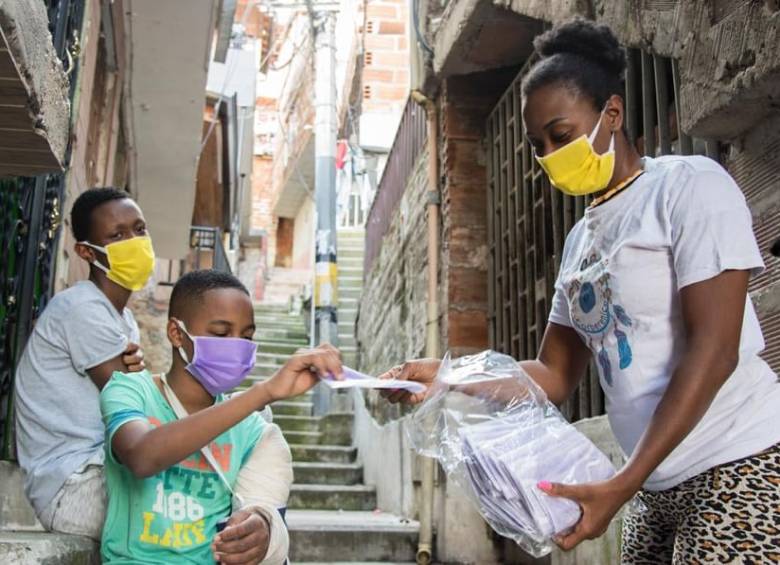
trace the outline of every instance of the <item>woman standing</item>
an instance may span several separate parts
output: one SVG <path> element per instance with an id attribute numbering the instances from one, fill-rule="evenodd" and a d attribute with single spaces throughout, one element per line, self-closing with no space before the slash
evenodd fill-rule
<path id="1" fill-rule="evenodd" d="M 624 523 L 622 557 L 623 563 L 780 562 L 780 386 L 776 375 L 758 355 L 765 348 L 762 333 L 747 291 L 749 277 L 763 268 L 745 199 L 730 175 L 719 164 L 702 156 L 641 157 L 626 134 L 622 81 L 626 56 L 609 27 L 578 19 L 552 29 L 534 42 L 541 59 L 523 81 L 523 121 L 537 159 L 556 188 L 570 195 L 595 195 L 595 199 L 567 237 L 548 324 L 538 358 L 520 364 L 544 388 L 551 401 L 560 405 L 574 391 L 592 358 L 596 360 L 610 424 L 629 460 L 611 481 L 574 486 L 542 482 L 539 486 L 551 495 L 568 497 L 581 504 L 583 516 L 573 531 L 557 540 L 564 550 L 602 534 L 620 508 L 634 496 L 643 502 L 647 511 L 627 514 Z M 439 365 L 437 360 L 420 360 L 390 370 L 390 376 L 431 382 Z M 389 400 L 413 403 L 423 400 L 420 395 L 393 393 Z"/>

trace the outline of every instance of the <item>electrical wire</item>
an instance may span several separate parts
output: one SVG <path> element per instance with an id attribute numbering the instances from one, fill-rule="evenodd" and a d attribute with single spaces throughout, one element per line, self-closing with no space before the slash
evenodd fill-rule
<path id="1" fill-rule="evenodd" d="M 434 56 L 434 52 L 430 45 L 427 42 L 425 38 L 420 29 L 419 14 L 419 0 L 413 0 L 412 6 L 413 14 L 413 24 L 417 40 L 421 47 L 432 57 Z"/>

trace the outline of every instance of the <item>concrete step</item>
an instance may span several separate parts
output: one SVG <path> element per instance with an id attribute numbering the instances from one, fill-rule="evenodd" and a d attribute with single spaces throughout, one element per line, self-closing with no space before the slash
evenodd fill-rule
<path id="1" fill-rule="evenodd" d="M 347 260 L 358 261 L 363 261 L 364 254 L 364 250 L 363 246 L 353 246 L 345 246 L 339 247 L 337 251 L 338 255 L 337 262 L 339 257 Z"/>
<path id="2" fill-rule="evenodd" d="M 339 287 L 339 306 L 341 306 L 343 299 L 353 299 L 357 300 L 361 297 L 363 292 L 361 288 L 345 288 Z"/>
<path id="3" fill-rule="evenodd" d="M 290 558 L 292 562 L 315 561 L 330 563 L 341 561 L 356 561 L 395 562 L 414 561 L 419 530 L 419 523 L 402 519 L 389 514 L 374 512 L 342 512 L 307 510 L 292 510 L 286 515 L 290 533 Z"/>
<path id="4" fill-rule="evenodd" d="M 283 343 L 272 343 L 264 342 L 259 344 L 258 351 L 262 353 L 285 355 L 291 355 L 303 346 L 299 344 Z"/>
<path id="5" fill-rule="evenodd" d="M 344 249 L 349 249 L 354 248 L 358 249 L 363 250 L 365 245 L 365 239 L 357 237 L 346 237 L 337 242 L 337 250 L 339 253 Z"/>
<path id="6" fill-rule="evenodd" d="M 303 317 L 299 315 L 291 315 L 287 316 L 259 313 L 255 313 L 255 322 L 258 327 L 279 328 L 289 329 L 288 327 L 295 329 L 306 329 L 304 322 Z"/>
<path id="7" fill-rule="evenodd" d="M 287 340 L 297 342 L 303 342 L 308 343 L 309 339 L 305 329 L 292 329 L 273 327 L 259 327 L 253 337 L 253 341 L 276 340 L 274 341 Z"/>
<path id="8" fill-rule="evenodd" d="M 363 466 L 357 463 L 331 463 L 309 462 L 293 462 L 294 480 L 296 484 L 315 484 L 338 485 L 355 485 L 361 483 L 363 479 Z"/>
<path id="9" fill-rule="evenodd" d="M 272 404 L 271 408 L 275 416 L 287 415 L 302 416 L 311 416 L 313 407 L 313 402 L 280 401 Z"/>
<path id="10" fill-rule="evenodd" d="M 346 308 L 340 307 L 338 310 L 338 324 L 348 323 L 354 325 L 357 319 L 357 308 Z"/>
<path id="11" fill-rule="evenodd" d="M 284 432 L 290 431 L 295 432 L 315 432 L 320 431 L 320 423 L 321 419 L 317 417 L 309 416 L 289 415 L 275 414 L 274 421 L 282 430 Z"/>
<path id="12" fill-rule="evenodd" d="M 85 537 L 61 534 L 38 532 L 22 532 L 0 531 L 0 563 L 12 565 L 66 564 L 95 565 L 100 565 L 99 544 Z"/>
<path id="13" fill-rule="evenodd" d="M 361 289 L 363 285 L 363 281 L 362 277 L 352 276 L 340 270 L 338 277 L 338 283 L 339 291 L 350 289 Z"/>
<path id="14" fill-rule="evenodd" d="M 341 485 L 293 484 L 290 492 L 289 507 L 293 509 L 343 510 L 352 511 L 371 511 L 376 509 L 376 492 L 374 488 L 362 484 L 350 485 Z"/>
<path id="15" fill-rule="evenodd" d="M 353 297 L 339 297 L 339 309 L 352 310 L 354 309 L 356 311 L 358 307 L 358 299 Z"/>
<path id="16" fill-rule="evenodd" d="M 339 255 L 346 249 L 358 249 L 363 252 L 365 245 L 365 240 L 362 238 L 345 238 L 337 242 L 337 251 Z"/>
<path id="17" fill-rule="evenodd" d="M 356 238 L 363 239 L 365 236 L 365 230 L 361 227 L 346 227 L 337 229 L 337 240 L 346 239 L 351 239 Z"/>
<path id="18" fill-rule="evenodd" d="M 283 338 L 279 339 L 265 338 L 258 341 L 258 350 L 263 351 L 265 347 L 288 346 L 298 348 L 304 347 L 309 344 L 308 339 L 295 339 Z"/>
<path id="19" fill-rule="evenodd" d="M 322 432 L 294 432 L 290 431 L 283 434 L 288 443 L 288 444 L 307 445 L 315 445 L 319 444 L 322 438 Z"/>
<path id="20" fill-rule="evenodd" d="M 339 337 L 339 347 L 343 349 L 344 347 L 351 348 L 356 347 L 356 339 L 354 335 L 350 334 L 341 334 L 340 332 Z"/>
<path id="21" fill-rule="evenodd" d="M 288 336 L 295 341 L 308 341 L 306 334 L 307 328 L 301 323 L 291 323 L 268 320 L 264 320 L 260 318 L 255 318 L 256 331 L 253 337 L 253 341 L 261 341 L 267 337 L 259 332 L 272 331 L 289 332 L 296 337 Z M 266 336 L 272 339 L 278 339 L 278 337 L 272 336 Z"/>
<path id="22" fill-rule="evenodd" d="M 356 354 L 345 353 L 341 355 L 344 364 L 351 367 L 358 365 L 358 358 Z"/>
<path id="23" fill-rule="evenodd" d="M 357 456 L 357 449 L 353 447 L 314 445 L 298 445 L 292 444 L 290 447 L 294 461 L 309 462 L 351 463 L 355 461 Z"/>
<path id="24" fill-rule="evenodd" d="M 339 274 L 348 274 L 348 276 L 363 277 L 363 273 L 364 263 L 363 258 L 347 258 L 339 257 L 337 261 L 338 269 Z"/>
<path id="25" fill-rule="evenodd" d="M 42 526 L 39 522 L 32 507 L 24 494 L 24 474 L 17 464 L 7 461 L 0 461 L 0 530 L 44 531 Z M 0 560 L 0 564 L 5 562 Z"/>

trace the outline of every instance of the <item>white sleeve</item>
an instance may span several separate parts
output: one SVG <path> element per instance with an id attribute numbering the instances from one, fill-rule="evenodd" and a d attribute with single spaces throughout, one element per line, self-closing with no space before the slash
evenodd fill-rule
<path id="1" fill-rule="evenodd" d="M 685 178 L 678 188 L 674 188 L 668 203 L 671 245 L 678 290 L 686 286 L 712 278 L 727 270 L 751 270 L 753 275 L 762 272 L 764 265 L 752 228 L 752 216 L 741 191 L 734 181 L 723 168 L 714 168 L 691 171 L 686 183 Z"/>
<path id="2" fill-rule="evenodd" d="M 269 546 L 266 556 L 261 563 L 265 565 L 282 565 L 287 558 L 289 549 L 289 533 L 279 510 L 286 508 L 293 479 L 292 458 L 289 447 L 279 427 L 274 424 L 269 424 L 247 460 L 240 470 L 236 481 L 235 490 L 245 502 L 244 508 L 251 508 L 263 515 L 270 524 L 270 533 Z"/>
<path id="3" fill-rule="evenodd" d="M 569 306 L 564 289 L 556 283 L 555 291 L 552 300 L 551 310 L 547 321 L 563 326 L 572 327 Z"/>

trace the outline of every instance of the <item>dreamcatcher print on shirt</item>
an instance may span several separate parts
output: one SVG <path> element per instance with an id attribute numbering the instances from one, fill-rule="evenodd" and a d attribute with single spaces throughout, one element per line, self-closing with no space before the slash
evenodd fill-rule
<path id="1" fill-rule="evenodd" d="M 594 252 L 582 260 L 578 272 L 568 284 L 567 295 L 572 323 L 586 338 L 588 347 L 595 353 L 604 379 L 610 387 L 613 383 L 613 358 L 617 361 L 619 368 L 623 371 L 631 365 L 633 358 L 632 350 L 627 333 L 633 325 L 632 320 L 623 307 L 613 302 L 612 277 L 608 270 L 608 259 L 602 260 L 598 253 Z M 611 357 L 608 347 L 604 344 L 611 334 L 615 336 L 616 350 Z"/>

